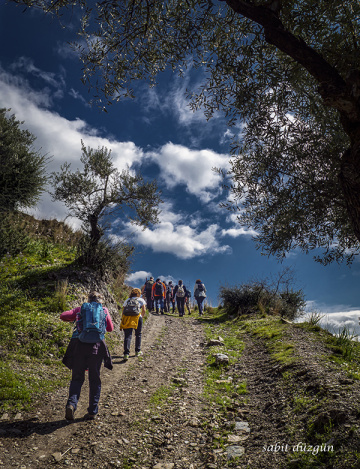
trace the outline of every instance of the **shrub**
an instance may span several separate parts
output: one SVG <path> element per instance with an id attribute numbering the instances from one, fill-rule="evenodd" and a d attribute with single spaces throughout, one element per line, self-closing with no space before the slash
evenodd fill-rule
<path id="1" fill-rule="evenodd" d="M 23 230 L 18 221 L 16 214 L 8 213 L 2 213 L 2 221 L 0 225 L 0 259 L 8 253 L 13 256 L 25 251 L 29 243 L 30 239 L 27 234 L 27 232 Z"/>
<path id="2" fill-rule="evenodd" d="M 78 264 L 86 266 L 98 271 L 102 275 L 106 272 L 111 272 L 115 275 L 122 274 L 126 274 L 130 266 L 130 258 L 134 248 L 123 242 L 113 244 L 108 240 L 101 240 L 95 246 L 88 235 L 83 235 L 80 240 L 77 249 L 77 255 L 76 260 Z"/>
<path id="3" fill-rule="evenodd" d="M 291 276 L 280 274 L 278 280 L 271 282 L 267 280 L 259 281 L 254 281 L 236 286 L 221 286 L 219 296 L 224 308 L 229 315 L 244 315 L 256 313 L 279 315 L 288 319 L 292 320 L 298 317 L 303 313 L 305 306 L 304 294 L 302 290 L 295 290 L 291 288 L 290 283 L 293 280 Z"/>

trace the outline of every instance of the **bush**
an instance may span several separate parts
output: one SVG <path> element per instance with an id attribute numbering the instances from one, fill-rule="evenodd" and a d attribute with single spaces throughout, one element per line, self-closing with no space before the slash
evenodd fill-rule
<path id="1" fill-rule="evenodd" d="M 8 253 L 13 256 L 25 251 L 29 243 L 30 239 L 27 234 L 26 230 L 23 230 L 15 214 L 9 213 L 2 213 L 2 221 L 0 225 L 0 259 Z"/>
<path id="2" fill-rule="evenodd" d="M 102 275 L 106 272 L 111 272 L 116 275 L 120 273 L 125 274 L 128 270 L 130 266 L 130 258 L 134 248 L 122 242 L 116 244 L 112 244 L 107 240 L 101 240 L 95 246 L 88 235 L 83 235 L 78 244 L 76 260 L 78 264 L 89 267 Z"/>
<path id="3" fill-rule="evenodd" d="M 294 290 L 290 285 L 293 279 L 288 270 L 285 273 L 281 273 L 276 281 L 271 282 L 267 279 L 262 281 L 255 281 L 237 286 L 221 286 L 219 296 L 224 308 L 229 315 L 244 315 L 256 313 L 279 315 L 282 317 L 292 320 L 298 317 L 303 313 L 305 306 L 304 294 L 302 290 Z"/>
<path id="4" fill-rule="evenodd" d="M 219 295 L 222 301 L 224 308 L 227 310 L 228 314 L 234 315 L 235 314 L 247 314 L 255 311 L 260 300 L 261 291 L 256 285 L 246 284 L 241 284 L 243 285 L 230 287 L 221 286 Z"/>

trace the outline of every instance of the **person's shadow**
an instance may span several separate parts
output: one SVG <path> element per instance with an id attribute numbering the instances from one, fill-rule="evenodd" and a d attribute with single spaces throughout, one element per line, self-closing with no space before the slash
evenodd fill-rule
<path id="1" fill-rule="evenodd" d="M 0 438 L 25 438 L 33 434 L 37 434 L 42 435 L 50 434 L 59 429 L 78 422 L 85 421 L 87 420 L 84 418 L 76 418 L 73 420 L 68 420 L 64 419 L 46 422 L 40 422 L 35 418 L 24 420 L 15 421 L 7 422 L 0 422 Z"/>
<path id="2" fill-rule="evenodd" d="M 123 356 L 116 356 L 112 355 L 112 363 L 113 365 L 125 363 L 128 361 L 124 359 Z M 114 361 L 114 359 L 119 359 L 119 361 Z"/>

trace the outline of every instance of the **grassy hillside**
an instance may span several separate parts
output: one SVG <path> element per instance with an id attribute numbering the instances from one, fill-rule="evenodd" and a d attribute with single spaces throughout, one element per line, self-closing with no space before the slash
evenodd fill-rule
<path id="1" fill-rule="evenodd" d="M 0 412 L 18 409 L 29 409 L 39 396 L 67 383 L 70 375 L 68 370 L 62 365 L 61 361 L 71 334 L 72 326 L 59 320 L 60 313 L 79 304 L 79 300 L 84 299 L 88 286 L 82 286 L 80 281 L 72 284 L 67 280 L 79 267 L 74 264 L 79 233 L 74 232 L 63 224 L 56 221 L 40 221 L 24 216 L 22 229 L 27 234 L 23 252 L 14 255 L 6 254 L 0 262 Z M 118 282 L 117 293 L 121 295 L 122 282 Z"/>

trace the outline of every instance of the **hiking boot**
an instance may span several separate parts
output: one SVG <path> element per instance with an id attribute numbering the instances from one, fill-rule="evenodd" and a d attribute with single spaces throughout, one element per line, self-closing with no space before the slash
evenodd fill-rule
<path id="1" fill-rule="evenodd" d="M 135 352 L 135 356 L 138 357 L 142 355 L 142 351 L 137 351 L 139 352 Z"/>
<path id="2" fill-rule="evenodd" d="M 95 420 L 96 418 L 96 414 L 92 414 L 88 413 L 84 416 L 84 420 Z"/>
<path id="3" fill-rule="evenodd" d="M 65 418 L 68 420 L 74 420 L 74 416 L 75 410 L 73 406 L 71 405 L 67 405 L 69 406 L 66 406 L 65 414 Z"/>
<path id="4" fill-rule="evenodd" d="M 161 315 L 164 315 L 164 311 L 161 311 Z"/>
<path id="5" fill-rule="evenodd" d="M 124 354 L 123 360 L 124 359 L 126 362 L 129 358 L 129 355 L 128 354 Z"/>

